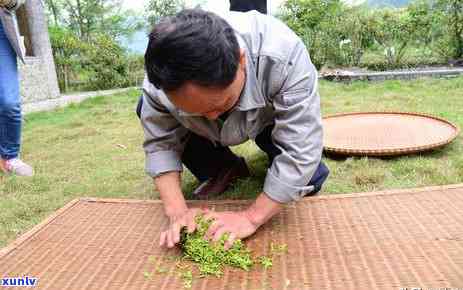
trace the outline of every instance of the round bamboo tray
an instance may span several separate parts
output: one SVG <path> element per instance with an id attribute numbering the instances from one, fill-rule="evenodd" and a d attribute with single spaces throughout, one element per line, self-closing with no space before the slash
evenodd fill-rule
<path id="1" fill-rule="evenodd" d="M 324 134 L 324 148 L 326 152 L 344 155 L 377 156 L 392 156 L 416 153 L 438 148 L 446 145 L 453 141 L 459 133 L 459 128 L 450 122 L 441 118 L 421 113 L 399 112 L 359 112 L 355 113 L 347 113 L 330 116 L 323 118 Z"/>

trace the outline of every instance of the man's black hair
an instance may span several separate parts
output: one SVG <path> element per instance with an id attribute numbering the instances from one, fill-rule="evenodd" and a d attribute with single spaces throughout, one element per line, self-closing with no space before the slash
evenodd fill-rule
<path id="1" fill-rule="evenodd" d="M 149 36 L 149 41 L 145 56 L 145 67 L 149 81 L 158 88 L 168 91 L 180 88 L 185 82 L 189 81 L 195 84 L 210 87 L 225 87 L 232 83 L 236 75 L 239 62 L 240 52 L 239 46 L 233 29 L 225 20 L 213 13 L 204 11 L 200 9 L 186 9 L 173 16 L 162 19 L 154 28 Z"/>

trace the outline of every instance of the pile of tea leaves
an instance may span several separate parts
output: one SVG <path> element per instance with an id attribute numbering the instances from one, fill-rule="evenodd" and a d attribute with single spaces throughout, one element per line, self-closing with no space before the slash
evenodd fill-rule
<path id="1" fill-rule="evenodd" d="M 225 244 L 228 239 L 228 234 L 223 235 L 218 242 L 209 241 L 205 236 L 213 220 L 206 220 L 201 214 L 196 217 L 197 230 L 192 233 L 188 233 L 184 228 L 182 231 L 180 244 L 183 251 L 184 258 L 194 261 L 197 264 L 201 277 L 212 275 L 219 277 L 223 274 L 223 269 L 225 265 L 240 268 L 248 272 L 253 264 L 253 260 L 251 256 L 251 252 L 240 239 L 236 240 L 228 250 L 225 249 Z"/>
<path id="2" fill-rule="evenodd" d="M 167 259 L 170 262 L 176 261 L 175 270 L 169 270 L 163 267 L 162 263 L 156 266 L 157 270 L 145 271 L 144 276 L 148 279 L 152 279 L 155 274 L 177 274 L 183 281 L 184 290 L 192 288 L 193 278 L 193 273 L 198 271 L 200 279 L 210 275 L 221 277 L 223 274 L 225 266 L 229 266 L 239 268 L 248 272 L 254 264 L 260 264 L 265 271 L 273 266 L 273 257 L 287 252 L 287 248 L 286 244 L 278 245 L 271 242 L 270 247 L 269 256 L 252 257 L 251 252 L 241 240 L 236 240 L 228 250 L 225 250 L 225 244 L 228 239 L 228 234 L 223 235 L 219 241 L 213 242 L 206 238 L 206 234 L 213 220 L 206 220 L 202 215 L 198 215 L 195 220 L 197 225 L 196 230 L 192 233 L 187 233 L 186 228 L 182 228 L 180 245 L 182 252 L 182 256 L 168 256 Z M 155 264 L 158 259 L 151 255 L 147 261 L 151 264 Z M 194 264 L 184 263 L 188 261 L 192 261 Z M 194 272 L 194 268 L 197 268 Z"/>

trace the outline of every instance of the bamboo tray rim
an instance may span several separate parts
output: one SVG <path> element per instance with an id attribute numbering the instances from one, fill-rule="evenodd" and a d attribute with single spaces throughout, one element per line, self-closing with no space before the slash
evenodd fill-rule
<path id="1" fill-rule="evenodd" d="M 441 147 L 447 145 L 457 138 L 460 132 L 459 126 L 447 120 L 430 114 L 415 112 L 385 111 L 361 111 L 357 112 L 353 112 L 334 114 L 324 117 L 323 120 L 337 118 L 346 116 L 365 115 L 405 115 L 421 117 L 447 124 L 455 130 L 452 135 L 443 141 L 419 146 L 404 146 L 403 148 L 395 149 L 358 149 L 342 148 L 330 146 L 324 146 L 324 150 L 327 152 L 349 155 L 349 154 L 356 155 L 390 156 L 422 152 Z"/>

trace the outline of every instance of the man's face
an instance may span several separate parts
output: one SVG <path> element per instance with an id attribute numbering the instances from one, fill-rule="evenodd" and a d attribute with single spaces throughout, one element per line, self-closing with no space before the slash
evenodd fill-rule
<path id="1" fill-rule="evenodd" d="M 245 53 L 242 49 L 240 52 L 240 59 L 238 69 L 234 80 L 227 88 L 215 88 L 200 86 L 189 82 L 176 90 L 167 92 L 171 102 L 178 108 L 188 113 L 201 115 L 211 120 L 217 119 L 220 115 L 229 110 L 237 103 L 245 83 L 246 71 L 246 60 Z"/>

